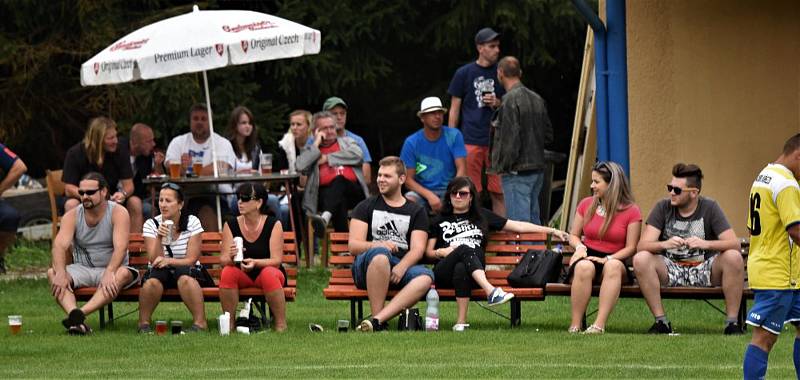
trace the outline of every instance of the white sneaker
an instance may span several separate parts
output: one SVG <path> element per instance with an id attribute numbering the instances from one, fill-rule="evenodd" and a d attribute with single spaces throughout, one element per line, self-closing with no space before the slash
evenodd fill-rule
<path id="1" fill-rule="evenodd" d="M 514 294 L 504 292 L 500 287 L 496 287 L 491 293 L 488 297 L 488 306 L 495 306 L 503 304 L 514 298 Z"/>
<path id="2" fill-rule="evenodd" d="M 455 324 L 452 329 L 453 329 L 454 332 L 463 332 L 467 330 L 467 328 L 471 325 L 467 324 Z"/>

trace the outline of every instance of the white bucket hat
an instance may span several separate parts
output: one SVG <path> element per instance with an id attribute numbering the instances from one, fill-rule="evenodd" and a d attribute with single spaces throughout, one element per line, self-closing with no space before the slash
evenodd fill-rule
<path id="1" fill-rule="evenodd" d="M 447 112 L 447 108 L 444 108 L 441 101 L 438 97 L 427 97 L 422 100 L 420 107 L 420 109 L 417 113 L 417 116 L 421 116 L 422 114 L 437 111 Z"/>

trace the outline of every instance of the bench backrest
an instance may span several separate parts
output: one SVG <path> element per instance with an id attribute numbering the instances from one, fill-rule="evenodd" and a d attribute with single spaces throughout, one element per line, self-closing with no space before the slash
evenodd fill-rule
<path id="1" fill-rule="evenodd" d="M 542 233 L 520 233 L 496 232 L 489 235 L 489 241 L 486 248 L 485 257 L 487 267 L 486 276 L 496 285 L 500 285 L 526 252 L 530 249 L 542 250 L 546 248 L 547 235 Z M 341 279 L 352 277 L 351 271 L 343 268 L 353 263 L 355 256 L 350 255 L 348 244 L 349 233 L 333 232 L 329 234 L 330 264 L 334 266 L 331 277 Z M 554 238 L 551 246 L 556 247 L 559 243 L 569 249 L 568 244 Z"/>
<path id="2" fill-rule="evenodd" d="M 222 268 L 220 264 L 220 257 L 222 234 L 218 232 L 204 232 L 201 234 L 202 240 L 200 262 L 206 267 L 216 283 L 218 284 Z M 298 248 L 294 232 L 287 231 L 283 232 L 284 244 L 283 264 L 287 274 L 289 286 L 294 286 L 297 278 Z M 129 240 L 129 265 L 138 269 L 143 273 L 147 270 L 148 264 L 147 254 L 142 235 L 131 233 Z"/>

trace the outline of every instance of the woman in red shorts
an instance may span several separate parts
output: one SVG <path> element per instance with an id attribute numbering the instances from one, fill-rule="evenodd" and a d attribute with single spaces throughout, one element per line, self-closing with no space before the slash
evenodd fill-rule
<path id="1" fill-rule="evenodd" d="M 276 331 L 283 331 L 287 328 L 285 316 L 285 300 L 283 288 L 286 284 L 286 273 L 282 266 L 283 246 L 283 229 L 281 223 L 275 216 L 270 214 L 266 201 L 268 193 L 262 184 L 246 183 L 237 188 L 238 205 L 240 216 L 226 223 L 223 229 L 221 263 L 224 267 L 219 284 L 222 310 L 233 315 L 238 304 L 240 288 L 256 287 L 261 288 L 274 318 L 273 324 Z M 243 241 L 243 259 L 241 263 L 233 262 L 237 251 L 234 237 L 241 237 Z"/>

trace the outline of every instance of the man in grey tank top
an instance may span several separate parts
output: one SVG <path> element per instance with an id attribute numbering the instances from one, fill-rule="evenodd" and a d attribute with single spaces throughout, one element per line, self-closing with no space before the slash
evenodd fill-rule
<path id="1" fill-rule="evenodd" d="M 92 331 L 85 323 L 85 317 L 113 300 L 121 290 L 136 284 L 139 278 L 139 271 L 128 266 L 128 246 L 130 219 L 127 210 L 108 200 L 108 185 L 103 176 L 95 172 L 90 172 L 83 176 L 79 184 L 79 190 L 81 205 L 65 213 L 62 219 L 61 226 L 52 246 L 52 267 L 47 271 L 53 297 L 69 316 L 61 322 L 71 335 L 84 335 Z M 96 287 L 97 291 L 84 306 L 78 309 L 73 289 L 82 287 Z M 71 253 L 73 264 L 67 264 L 70 246 L 74 247 Z"/>

